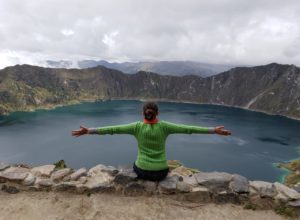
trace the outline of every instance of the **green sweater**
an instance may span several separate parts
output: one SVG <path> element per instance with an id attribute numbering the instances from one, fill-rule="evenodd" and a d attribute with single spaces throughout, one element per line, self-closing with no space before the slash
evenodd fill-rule
<path id="1" fill-rule="evenodd" d="M 153 171 L 166 169 L 168 167 L 167 165 L 165 145 L 166 139 L 168 135 L 177 133 L 190 134 L 194 133 L 203 134 L 209 134 L 214 133 L 214 128 L 194 126 L 179 124 L 171 123 L 163 120 L 156 123 L 152 124 L 145 123 L 141 121 L 136 122 L 127 124 L 101 127 L 89 130 L 89 134 L 98 134 L 102 135 L 109 134 L 129 134 L 133 135 L 136 139 L 138 143 L 138 154 L 137 158 L 135 162 L 136 166 L 140 168 L 145 170 L 149 170 Z"/>

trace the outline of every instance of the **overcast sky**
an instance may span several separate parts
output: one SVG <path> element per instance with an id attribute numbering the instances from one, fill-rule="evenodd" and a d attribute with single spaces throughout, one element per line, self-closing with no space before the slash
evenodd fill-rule
<path id="1" fill-rule="evenodd" d="M 254 65 L 276 62 L 300 65 L 300 0 L 152 0 L 0 0 L 0 68 L 18 63 L 41 64 L 44 59 L 59 60 L 103 59 L 111 61 L 172 60 L 188 60 L 212 63 Z"/>

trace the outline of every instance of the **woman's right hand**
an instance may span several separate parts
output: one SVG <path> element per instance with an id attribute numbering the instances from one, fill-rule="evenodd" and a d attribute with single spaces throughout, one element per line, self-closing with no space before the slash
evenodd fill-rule
<path id="1" fill-rule="evenodd" d="M 224 126 L 219 126 L 215 127 L 215 133 L 219 135 L 227 135 L 225 136 L 230 135 L 231 135 L 231 131 L 227 130 L 224 130 Z"/>
<path id="2" fill-rule="evenodd" d="M 85 127 L 81 125 L 79 130 L 73 130 L 72 132 L 72 136 L 78 137 L 82 135 L 88 134 L 88 128 Z"/>

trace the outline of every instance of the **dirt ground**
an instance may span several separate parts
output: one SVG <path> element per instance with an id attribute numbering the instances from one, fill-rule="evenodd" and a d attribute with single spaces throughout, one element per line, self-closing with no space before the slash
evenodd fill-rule
<path id="1" fill-rule="evenodd" d="M 112 194 L 93 194 L 89 196 L 66 193 L 44 192 L 23 192 L 16 194 L 8 194 L 0 191 L 0 199 L 1 203 L 0 210 L 0 219 L 7 220 L 57 220 L 67 219 L 78 220 L 116 219 L 121 220 L 126 219 L 134 220 L 143 219 L 147 220 L 152 219 L 170 219 L 174 220 L 178 219 L 183 220 L 196 219 L 207 220 L 285 220 L 286 218 L 279 216 L 273 210 L 265 211 L 259 211 L 245 210 L 242 206 L 238 206 L 230 204 L 223 205 L 209 204 L 200 204 L 185 202 L 180 202 L 164 197 L 129 197 Z"/>

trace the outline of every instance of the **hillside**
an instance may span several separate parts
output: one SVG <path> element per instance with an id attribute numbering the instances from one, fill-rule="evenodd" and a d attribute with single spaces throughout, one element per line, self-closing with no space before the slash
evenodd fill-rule
<path id="1" fill-rule="evenodd" d="M 249 67 L 239 67 L 223 73 L 209 77 L 204 78 L 193 75 L 180 76 L 161 75 L 154 73 L 141 71 L 135 74 L 125 74 L 119 71 L 100 66 L 86 69 L 57 69 L 45 68 L 27 65 L 18 65 L 0 70 L 0 114 L 7 114 L 13 111 L 20 110 L 28 110 L 39 107 L 50 107 L 54 105 L 73 103 L 85 100 L 92 100 L 122 98 L 131 99 L 147 99 L 170 100 L 182 102 L 184 101 L 191 102 L 217 104 L 241 107 L 249 109 L 263 111 L 272 114 L 278 114 L 296 118 L 300 118 L 300 68 L 293 65 L 282 65 L 274 63 L 265 66 Z"/>

